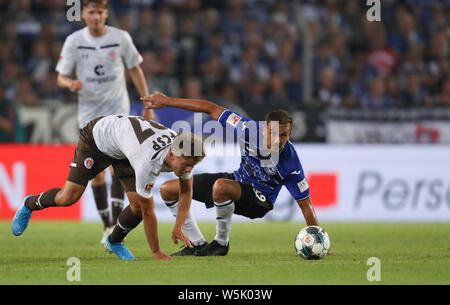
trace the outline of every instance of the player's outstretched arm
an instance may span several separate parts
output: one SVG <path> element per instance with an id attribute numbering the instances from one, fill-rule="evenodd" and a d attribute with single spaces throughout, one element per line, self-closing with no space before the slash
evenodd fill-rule
<path id="1" fill-rule="evenodd" d="M 319 226 L 319 224 L 318 219 L 313 207 L 310 197 L 307 198 L 303 200 L 297 200 L 297 202 L 304 216 L 306 222 L 308 226 Z M 328 252 L 329 257 L 330 256 L 334 256 L 334 253 L 330 252 Z"/>
<path id="2" fill-rule="evenodd" d="M 137 65 L 129 70 L 130 76 L 134 84 L 140 95 L 141 96 L 148 96 L 149 94 L 148 88 L 144 73 L 140 65 Z M 141 116 L 148 120 L 155 120 L 155 115 L 153 110 L 152 109 L 144 108 Z"/>
<path id="3" fill-rule="evenodd" d="M 192 99 L 179 98 L 169 97 L 165 95 L 157 92 L 149 96 L 141 97 L 142 102 L 144 103 L 144 107 L 150 109 L 159 109 L 167 106 L 185 109 L 186 110 L 196 112 L 201 112 L 205 113 L 209 115 L 216 121 L 225 109 L 224 108 L 206 100 Z"/>
<path id="4" fill-rule="evenodd" d="M 150 247 L 152 252 L 152 257 L 156 260 L 172 260 L 172 258 L 165 253 L 160 249 L 158 236 L 157 221 L 156 215 L 154 211 L 154 202 L 153 197 L 149 198 L 145 198 L 140 196 L 136 193 L 133 197 L 131 193 L 127 193 L 128 197 L 134 204 L 138 203 L 142 214 L 144 230 Z"/>
<path id="5" fill-rule="evenodd" d="M 190 241 L 183 232 L 184 223 L 189 211 L 192 200 L 193 190 L 192 192 L 193 182 L 193 176 L 188 180 L 179 178 L 179 190 L 178 211 L 175 224 L 172 233 L 171 237 L 175 244 L 178 244 L 178 239 L 182 241 L 186 247 L 194 247 Z"/>
<path id="6" fill-rule="evenodd" d="M 308 226 L 319 226 L 319 224 L 318 219 L 313 207 L 310 197 L 307 198 L 303 200 L 297 200 L 297 202 L 302 212 L 306 222 Z"/>

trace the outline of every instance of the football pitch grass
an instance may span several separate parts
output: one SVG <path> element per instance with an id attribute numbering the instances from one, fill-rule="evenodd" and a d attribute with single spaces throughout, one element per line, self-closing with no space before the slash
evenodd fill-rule
<path id="1" fill-rule="evenodd" d="M 450 284 L 450 223 L 425 224 L 421 223 L 351 223 L 324 223 L 320 225 L 330 234 L 331 250 L 335 255 L 316 261 L 306 261 L 296 255 L 293 244 L 296 233 L 303 227 L 305 223 L 275 222 L 234 223 L 232 227 L 229 254 L 224 257 L 175 257 L 173 261 L 153 261 L 144 233 L 142 224 L 128 235 L 125 244 L 139 260 L 135 261 L 119 261 L 117 257 L 106 253 L 100 242 L 102 225 L 98 223 L 32 221 L 26 232 L 20 238 L 12 235 L 9 222 L 3 221 L 0 225 L 0 284 L 140 284 L 163 285 L 275 285 L 324 284 Z M 168 254 L 178 251 L 179 246 L 175 245 L 170 238 L 173 223 L 159 223 L 159 237 L 161 248 Z M 66 265 L 71 256 L 80 260 L 80 281 L 67 281 L 67 274 L 72 265 Z M 380 281 L 368 281 L 367 274 L 374 265 L 366 263 L 371 256 L 379 259 Z M 201 223 L 200 227 L 209 242 L 215 235 L 215 223 Z"/>

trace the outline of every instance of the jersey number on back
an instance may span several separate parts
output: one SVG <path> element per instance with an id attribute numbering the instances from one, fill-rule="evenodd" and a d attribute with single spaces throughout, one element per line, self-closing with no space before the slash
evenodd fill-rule
<path id="1" fill-rule="evenodd" d="M 157 133 L 151 128 L 152 127 L 159 130 L 164 130 L 168 128 L 153 121 L 146 120 L 140 117 L 128 117 L 131 123 L 134 131 L 139 142 L 141 144 L 146 140 Z M 159 136 L 156 140 L 153 140 L 153 150 L 159 150 L 164 147 L 171 143 L 174 137 L 175 139 L 175 135 L 171 131 L 170 136 L 166 135 Z M 151 127 L 148 129 L 142 130 L 141 126 L 138 120 L 149 123 Z"/>

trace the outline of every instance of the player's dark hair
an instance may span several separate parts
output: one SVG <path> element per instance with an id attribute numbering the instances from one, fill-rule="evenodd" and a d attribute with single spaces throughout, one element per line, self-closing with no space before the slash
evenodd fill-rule
<path id="1" fill-rule="evenodd" d="M 104 9 L 107 9 L 107 0 L 83 0 L 83 7 L 87 7 L 89 4 L 93 4 L 100 7 Z"/>
<path id="2" fill-rule="evenodd" d="M 265 119 L 267 122 L 274 121 L 278 121 L 280 125 L 289 124 L 290 124 L 292 129 L 293 123 L 292 117 L 290 117 L 287 111 L 280 109 L 278 110 L 277 110 L 267 113 Z"/>

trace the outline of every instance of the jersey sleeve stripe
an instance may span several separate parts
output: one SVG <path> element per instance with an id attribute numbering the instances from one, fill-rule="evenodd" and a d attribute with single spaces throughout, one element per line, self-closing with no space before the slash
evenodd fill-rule
<path id="1" fill-rule="evenodd" d="M 295 198 L 296 201 L 301 201 L 306 199 L 310 197 L 310 195 L 309 195 L 305 197 L 300 199 Z"/>
<path id="2" fill-rule="evenodd" d="M 229 111 L 230 113 L 230 110 L 229 109 L 225 109 L 219 116 L 217 119 L 217 121 L 220 121 L 225 112 Z"/>
<path id="3" fill-rule="evenodd" d="M 115 44 L 104 45 L 106 46 L 101 46 L 100 49 L 103 49 L 115 47 L 119 47 L 121 45 L 118 43 L 113 43 Z"/>

